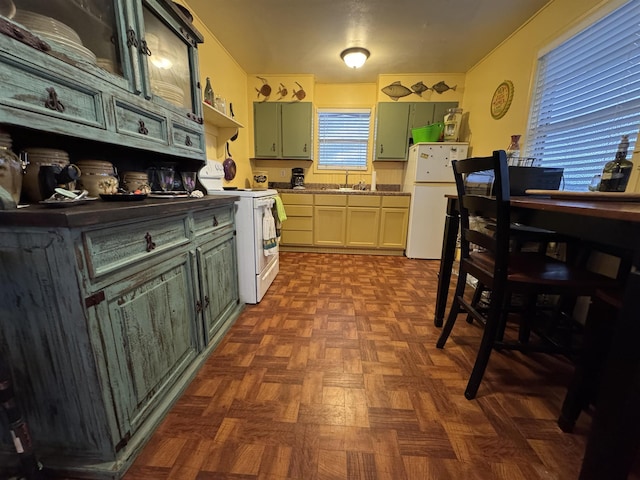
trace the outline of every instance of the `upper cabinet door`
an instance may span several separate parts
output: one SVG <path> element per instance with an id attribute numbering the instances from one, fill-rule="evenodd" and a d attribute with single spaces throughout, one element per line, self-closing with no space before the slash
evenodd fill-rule
<path id="1" fill-rule="evenodd" d="M 281 104 L 282 154 L 283 158 L 289 158 L 312 159 L 312 104 L 308 102 L 300 103 L 285 103 Z"/>
<path id="2" fill-rule="evenodd" d="M 410 108 L 412 106 L 408 103 L 397 103 L 383 102 L 378 104 L 376 130 L 375 153 L 374 160 L 406 160 L 408 145 L 407 133 L 408 129 Z"/>
<path id="3" fill-rule="evenodd" d="M 277 158 L 280 154 L 280 139 L 279 104 L 275 103 L 268 103 L 264 102 L 260 103 L 256 102 L 254 105 L 254 132 L 255 154 L 256 158 Z"/>

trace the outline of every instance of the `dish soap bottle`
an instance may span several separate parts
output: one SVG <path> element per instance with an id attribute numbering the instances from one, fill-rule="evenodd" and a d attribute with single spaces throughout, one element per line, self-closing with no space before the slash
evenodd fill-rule
<path id="1" fill-rule="evenodd" d="M 615 159 L 606 163 L 604 167 L 600 184 L 599 191 L 608 192 L 624 192 L 628 183 L 632 170 L 632 162 L 626 159 L 629 145 L 628 135 L 623 135 L 617 149 Z"/>
<path id="2" fill-rule="evenodd" d="M 520 148 L 519 141 L 522 135 L 511 135 L 511 140 L 509 146 L 507 147 L 506 154 L 508 161 L 508 165 L 515 165 L 519 162 L 520 152 Z"/>
<path id="3" fill-rule="evenodd" d="M 208 104 L 213 107 L 214 105 L 214 93 L 210 82 L 210 78 L 208 76 L 206 79 L 206 84 L 204 92 L 204 102 Z"/>

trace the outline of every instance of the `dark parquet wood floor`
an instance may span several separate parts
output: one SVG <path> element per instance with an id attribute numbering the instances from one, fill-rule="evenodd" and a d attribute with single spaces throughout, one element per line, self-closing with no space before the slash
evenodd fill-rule
<path id="1" fill-rule="evenodd" d="M 229 479 L 292 480 L 426 480 L 522 480 L 527 479 L 564 480 L 577 478 L 590 421 L 589 415 L 582 415 L 574 434 L 565 434 L 555 425 L 572 367 L 565 359 L 538 354 L 524 355 L 514 352 L 494 353 L 477 399 L 468 402 L 463 395 L 480 337 L 480 328 L 460 320 L 444 350 L 434 348 L 439 331 L 433 324 L 438 262 L 399 257 L 281 253 L 281 272 L 260 305 L 248 306 L 149 441 L 124 478 L 128 480 L 206 480 Z"/>

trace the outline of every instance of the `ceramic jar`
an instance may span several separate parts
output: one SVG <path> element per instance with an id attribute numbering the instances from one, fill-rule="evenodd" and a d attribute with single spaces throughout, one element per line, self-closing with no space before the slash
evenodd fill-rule
<path id="1" fill-rule="evenodd" d="M 23 179 L 23 172 L 22 163 L 11 149 L 12 145 L 11 135 L 0 128 L 0 188 L 4 189 L 9 194 L 16 205 L 19 203 L 22 187 Z"/>
<path id="2" fill-rule="evenodd" d="M 128 171 L 121 174 L 122 186 L 127 192 L 132 193 L 138 190 L 143 194 L 147 194 L 151 192 L 150 182 L 149 181 L 148 174 L 145 172 Z"/>
<path id="3" fill-rule="evenodd" d="M 90 197 L 96 197 L 102 194 L 112 195 L 118 193 L 119 183 L 116 170 L 111 162 L 100 160 L 84 159 L 75 163 L 80 168 L 82 173 L 77 183 L 78 188 L 87 190 Z"/>
<path id="4" fill-rule="evenodd" d="M 45 148 L 26 148 L 21 153 L 23 160 L 27 163 L 25 174 L 23 178 L 22 188 L 27 201 L 34 202 L 39 202 L 49 197 L 52 190 L 51 180 L 55 185 L 57 181 L 56 176 L 65 171 L 70 175 L 65 175 L 64 183 L 60 183 L 63 187 L 71 190 L 75 188 L 74 180 L 79 176 L 80 170 L 75 166 L 70 165 L 68 153 L 64 150 Z M 48 170 L 52 175 L 41 175 L 41 169 L 44 173 Z"/>

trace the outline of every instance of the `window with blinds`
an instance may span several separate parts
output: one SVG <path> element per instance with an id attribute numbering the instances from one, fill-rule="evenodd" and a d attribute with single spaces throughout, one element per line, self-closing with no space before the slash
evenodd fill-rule
<path id="1" fill-rule="evenodd" d="M 564 167 L 564 189 L 571 191 L 586 191 L 592 177 L 601 173 L 605 163 L 615 157 L 616 149 L 622 135 L 629 135 L 630 155 L 634 148 L 640 122 L 640 2 L 632 0 L 571 38 L 539 59 L 533 100 L 525 149 L 526 155 L 540 160 L 543 167 Z"/>
<path id="2" fill-rule="evenodd" d="M 368 145 L 371 113 L 370 109 L 318 109 L 318 169 L 330 169 L 367 170 L 367 163 Z"/>

